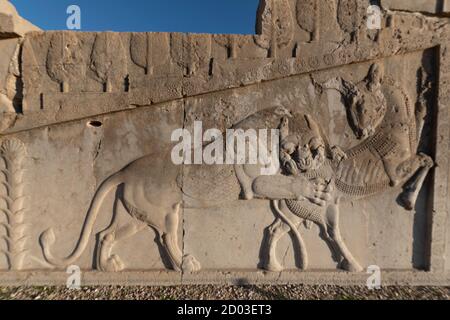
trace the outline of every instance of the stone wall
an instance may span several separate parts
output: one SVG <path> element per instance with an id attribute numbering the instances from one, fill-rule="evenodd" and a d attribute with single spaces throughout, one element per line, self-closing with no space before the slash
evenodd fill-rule
<path id="1" fill-rule="evenodd" d="M 450 272 L 449 175 L 449 55 L 450 25 L 443 6 L 429 6 L 429 1 L 382 1 L 378 28 L 367 28 L 376 13 L 369 0 L 261 0 L 257 15 L 257 36 L 166 33 L 101 33 L 29 31 L 26 35 L 6 30 L 0 44 L 3 56 L 0 66 L 1 84 L 0 153 L 2 160 L 1 211 L 0 284 L 66 283 L 66 268 L 74 264 L 83 270 L 83 283 L 139 284 L 222 283 L 320 283 L 365 284 L 368 266 L 380 266 L 385 284 L 399 283 L 448 285 Z M 181 128 L 196 138 L 195 124 L 201 120 L 204 131 L 215 128 L 224 133 L 228 129 L 280 129 L 279 148 L 280 171 L 273 175 L 261 175 L 262 165 L 175 165 L 171 158 L 173 132 Z M 196 145 L 195 153 L 210 149 L 214 142 Z"/>

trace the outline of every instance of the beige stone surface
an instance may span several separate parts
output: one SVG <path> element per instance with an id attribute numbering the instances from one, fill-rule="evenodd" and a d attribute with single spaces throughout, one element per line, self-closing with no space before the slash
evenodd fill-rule
<path id="1" fill-rule="evenodd" d="M 24 36 L 28 32 L 32 31 L 41 30 L 28 21 L 22 18 L 18 13 L 14 6 L 7 0 L 0 0 L 0 38 L 19 37 Z"/>
<path id="2" fill-rule="evenodd" d="M 20 85 L 20 71 L 19 60 L 21 39 L 27 32 L 40 30 L 40 29 L 21 17 L 20 17 L 15 8 L 8 0 L 0 0 L 0 49 L 2 53 L 0 61 L 0 131 L 3 131 L 14 123 L 17 117 L 16 114 L 20 110 L 21 100 L 22 99 Z"/>
<path id="3" fill-rule="evenodd" d="M 400 7 L 398 2 L 389 1 L 390 11 L 381 11 L 379 30 L 367 28 L 367 0 L 332 1 L 261 0 L 257 15 L 257 35 L 225 35 L 160 33 L 30 32 L 22 38 L 2 39 L 0 45 L 5 62 L 0 64 L 0 151 L 2 176 L 0 214 L 0 283 L 59 284 L 67 280 L 66 268 L 72 264 L 81 268 L 85 284 L 307 283 L 365 284 L 368 266 L 380 266 L 385 284 L 448 284 L 450 252 L 449 197 L 449 53 L 450 20 L 419 1 L 415 7 Z M 173 131 L 182 129 L 194 136 L 198 120 L 205 130 L 216 129 L 223 135 L 227 129 L 279 129 L 279 171 L 268 177 L 260 173 L 261 165 L 175 164 L 171 158 Z M 196 150 L 203 151 L 212 146 L 201 142 Z"/>
<path id="4" fill-rule="evenodd" d="M 448 13 L 450 9 L 450 2 L 447 0 L 382 0 L 381 3 L 384 8 L 394 10 L 402 10 L 414 12 L 415 11 L 419 12 L 438 13 Z"/>

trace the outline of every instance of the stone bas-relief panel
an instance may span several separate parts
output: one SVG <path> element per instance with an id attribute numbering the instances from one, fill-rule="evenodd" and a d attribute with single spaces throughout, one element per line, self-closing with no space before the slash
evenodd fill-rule
<path id="1" fill-rule="evenodd" d="M 18 96 L 23 95 L 22 103 L 17 105 L 20 115 L 9 114 L 13 119 L 4 123 L 2 132 L 9 133 L 128 109 L 137 106 L 143 106 L 248 85 L 342 65 L 390 56 L 403 52 L 416 51 L 438 46 L 448 31 L 446 26 L 441 24 L 441 20 L 425 15 L 393 11 L 381 11 L 380 29 L 368 29 L 367 25 L 369 0 L 322 1 L 282 0 L 260 1 L 257 19 L 257 35 L 222 35 L 166 33 L 111 33 L 31 32 L 24 38 L 15 58 L 21 61 L 21 81 L 18 86 Z M 85 100 L 98 99 L 98 104 L 93 108 L 87 108 Z"/>
<path id="2" fill-rule="evenodd" d="M 26 178 L 28 191 L 21 203 L 23 207 L 34 209 L 25 211 L 24 223 L 34 227 L 26 229 L 28 252 L 19 270 L 49 269 L 75 264 L 84 269 L 102 269 L 106 271 L 119 271 L 113 269 L 148 269 L 161 270 L 173 266 L 160 239 L 164 235 L 156 233 L 151 227 L 137 224 L 142 220 L 138 212 L 130 208 L 128 202 L 115 200 L 128 200 L 126 186 L 118 183 L 99 196 L 98 188 L 101 182 L 133 161 L 151 153 L 163 153 L 170 149 L 170 136 L 172 131 L 182 126 L 182 104 L 174 102 L 152 110 L 118 114 L 56 127 L 35 130 L 17 135 L 12 141 L 18 145 L 18 151 L 8 151 L 12 148 L 10 140 L 3 142 L 2 155 L 9 156 L 7 152 L 23 152 L 22 147 L 27 145 L 27 171 L 23 174 L 12 166 L 5 175 L 7 179 L 20 179 L 8 176 L 11 171 Z M 151 176 L 158 185 L 148 196 L 160 198 L 167 196 L 182 198 L 173 193 L 160 194 L 165 180 L 160 178 L 167 172 L 161 171 Z M 181 221 L 174 221 L 174 246 L 181 247 Z M 104 255 L 112 249 L 118 254 L 111 257 L 114 261 L 108 262 L 108 258 L 100 265 L 100 244 L 104 245 Z M 138 200 L 140 193 L 145 199 L 145 185 L 136 185 L 131 192 L 134 200 Z M 19 197 L 16 190 L 8 185 L 5 190 L 8 201 Z M 94 194 L 99 200 L 99 205 L 90 211 L 91 220 L 85 219 Z M 104 237 L 99 237 L 99 231 L 114 230 L 118 230 L 113 241 L 108 242 L 112 232 L 104 232 Z M 7 202 L 7 209 L 22 210 L 19 204 Z M 174 208 L 178 219 L 182 218 L 180 209 Z M 134 230 L 137 235 L 128 241 Z M 150 169 L 154 167 L 154 163 L 146 168 Z M 74 247 L 79 248 L 73 254 Z M 120 235 L 123 239 L 117 242 Z"/>
<path id="3" fill-rule="evenodd" d="M 282 282 L 365 282 L 367 266 L 380 266 L 387 282 L 448 284 L 449 237 L 448 214 L 448 151 L 449 141 L 447 40 L 450 35 L 447 18 L 435 12 L 413 13 L 398 7 L 398 2 L 387 11 L 381 9 L 380 30 L 367 29 L 367 0 L 324 1 L 260 0 L 257 17 L 257 35 L 203 35 L 168 33 L 101 33 L 33 32 L 22 38 L 0 40 L 7 49 L 8 63 L 0 63 L 0 72 L 9 81 L 1 86 L 4 98 L 0 140 L 0 281 L 18 282 L 17 276 L 47 284 L 65 272 L 69 265 L 79 265 L 88 280 L 100 283 L 197 283 L 213 281 Z M 237 154 L 239 150 L 222 142 L 230 130 L 267 134 L 258 150 L 272 156 L 272 164 L 208 163 L 198 155 Z M 174 150 L 193 158 L 195 164 L 174 162 Z M 192 149 L 173 138 L 175 131 L 191 137 Z"/>
<path id="4" fill-rule="evenodd" d="M 445 257 L 449 257 L 450 255 L 450 249 L 447 245 L 445 256 Z M 450 243 L 450 235 L 447 231 L 445 242 L 446 240 L 446 243 Z M 448 259 L 446 261 L 446 267 L 445 265 L 446 270 L 450 270 L 450 263 Z M 447 230 L 450 225 L 450 221 L 447 221 L 446 231 Z"/>
<path id="5" fill-rule="evenodd" d="M 301 268 L 326 269 L 336 267 L 330 249 L 343 270 L 357 271 L 372 264 L 391 269 L 426 268 L 427 199 L 430 193 L 428 174 L 434 162 L 428 155 L 432 151 L 427 143 L 432 135 L 432 119 L 435 112 L 430 89 L 436 80 L 430 73 L 435 66 L 434 51 L 422 52 L 370 63 L 260 85 L 231 92 L 187 100 L 187 128 L 200 119 L 209 128 L 224 128 L 234 121 L 234 127 L 258 128 L 256 119 L 260 114 L 267 123 L 273 115 L 281 124 L 286 110 L 292 124 L 281 143 L 281 148 L 317 148 L 313 150 L 291 151 L 284 173 L 286 177 L 302 175 L 313 181 L 318 178 L 334 184 L 333 198 L 323 206 L 314 205 L 308 201 L 298 201 L 295 193 L 289 198 L 289 188 L 295 184 L 295 179 L 281 182 L 276 178 L 267 177 L 259 178 L 252 177 L 247 190 L 242 182 L 241 198 L 264 198 L 239 206 L 236 178 L 228 173 L 238 168 L 229 167 L 223 171 L 211 169 L 209 174 L 195 167 L 186 167 L 184 191 L 187 203 L 197 195 L 205 207 L 198 210 L 190 208 L 185 211 L 185 248 L 198 258 L 203 268 L 217 269 L 258 267 L 275 271 L 287 268 Z M 402 77 L 409 73 L 413 76 L 421 73 L 424 86 L 405 82 Z M 296 162 L 323 161 L 322 165 L 305 170 Z M 280 193 L 290 200 L 275 203 L 263 199 L 278 198 Z M 300 120 L 306 113 L 311 122 L 305 130 Z M 325 209 L 329 210 L 340 210 L 340 223 Z M 316 160 L 314 152 L 326 152 L 326 159 Z M 338 164 L 326 163 L 333 160 L 333 152 L 341 159 Z M 247 120 L 236 121 L 227 115 L 238 117 L 240 113 Z M 255 236 L 241 240 L 237 234 L 251 234 Z M 220 239 L 213 246 L 215 250 L 207 250 L 214 238 Z M 202 178 L 202 185 L 198 185 L 190 175 Z M 292 160 L 305 153 L 311 158 Z M 211 227 L 208 231 L 200 232 L 205 224 Z M 214 101 L 220 101 L 220 105 L 211 110 Z M 265 112 L 278 105 L 269 116 Z M 266 184 L 260 187 L 258 180 Z M 337 227 L 331 231 L 334 222 Z"/>
<path id="6" fill-rule="evenodd" d="M 170 270 L 190 272 L 240 269 L 278 271 L 285 269 L 340 269 L 357 272 L 374 263 L 389 269 L 420 269 L 426 266 L 425 250 L 427 198 L 430 191 L 426 178 L 434 162 L 427 154 L 431 149 L 420 141 L 427 141 L 432 133 L 433 104 L 430 91 L 435 81 L 431 73 L 435 66 L 434 51 L 430 50 L 383 60 L 301 76 L 172 103 L 162 106 L 113 114 L 95 119 L 17 134 L 12 142 L 4 141 L 4 156 L 14 146 L 22 153 L 27 145 L 30 196 L 26 203 L 34 209 L 26 218 L 33 224 L 28 259 L 19 269 L 63 268 L 75 263 L 84 268 L 108 272 L 132 270 Z M 244 177 L 237 166 L 174 165 L 170 158 L 172 132 L 182 127 L 191 130 L 193 121 L 202 121 L 206 128 L 260 128 L 260 120 L 270 127 L 280 128 L 280 156 L 282 172 L 274 176 L 252 176 L 251 166 L 243 166 Z M 423 82 L 419 86 L 403 81 L 402 76 L 409 73 L 413 76 L 420 74 Z M 21 210 L 21 205 L 7 202 L 7 209 Z M 16 191 L 5 186 L 6 197 L 21 198 L 7 193 Z"/>
<path id="7" fill-rule="evenodd" d="M 450 2 L 447 0 L 412 0 L 408 1 L 402 0 L 381 0 L 381 4 L 384 8 L 394 10 L 400 10 L 421 12 L 432 13 L 448 13 L 450 9 Z"/>

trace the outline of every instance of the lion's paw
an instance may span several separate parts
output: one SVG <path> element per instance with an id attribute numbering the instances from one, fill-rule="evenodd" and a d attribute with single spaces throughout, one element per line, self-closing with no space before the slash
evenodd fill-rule
<path id="1" fill-rule="evenodd" d="M 192 273 L 199 272 L 201 269 L 201 265 L 199 261 L 193 256 L 189 254 L 187 255 L 185 255 L 183 259 L 182 270 L 185 272 Z"/>
<path id="2" fill-rule="evenodd" d="M 120 258 L 116 255 L 112 255 L 110 258 L 105 261 L 101 263 L 101 267 L 102 271 L 107 272 L 119 272 L 123 270 L 124 270 L 125 267 L 124 264 Z"/>

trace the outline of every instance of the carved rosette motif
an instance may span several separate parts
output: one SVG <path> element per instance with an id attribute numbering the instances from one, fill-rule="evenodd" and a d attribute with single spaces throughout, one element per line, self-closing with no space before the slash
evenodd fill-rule
<path id="1" fill-rule="evenodd" d="M 22 270 L 24 258 L 27 251 L 26 246 L 26 241 L 28 237 L 26 233 L 27 224 L 24 222 L 26 210 L 24 206 L 24 171 L 23 164 L 26 154 L 26 150 L 24 144 L 20 141 L 16 139 L 8 139 L 3 142 L 0 149 L 0 154 L 5 166 L 1 171 L 3 174 L 3 178 L 2 182 L 4 191 L 1 193 L 0 198 L 5 203 L 0 210 L 6 218 L 0 225 L 6 232 L 2 238 L 6 244 L 6 249 L 2 253 L 7 257 L 9 270 Z"/>

